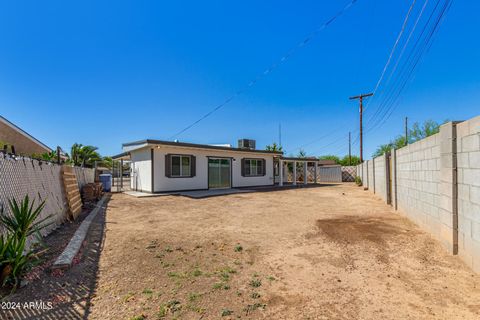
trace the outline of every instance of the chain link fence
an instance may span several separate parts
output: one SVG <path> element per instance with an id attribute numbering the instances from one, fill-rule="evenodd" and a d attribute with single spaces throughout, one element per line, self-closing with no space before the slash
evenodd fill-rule
<path id="1" fill-rule="evenodd" d="M 67 216 L 68 206 L 62 179 L 62 166 L 53 163 L 32 159 L 26 157 L 14 156 L 0 153 L 0 214 L 5 215 L 11 214 L 8 200 L 14 199 L 19 203 L 27 194 L 31 201 L 35 201 L 35 207 L 43 201 L 45 201 L 45 206 L 39 217 L 40 219 L 51 216 L 49 221 L 53 223 L 41 231 L 43 237 L 47 235 L 59 225 L 64 222 Z M 79 189 L 86 183 L 93 182 L 94 174 L 94 169 L 75 167 Z M 4 234 L 5 230 L 0 229 L 0 234 Z"/>

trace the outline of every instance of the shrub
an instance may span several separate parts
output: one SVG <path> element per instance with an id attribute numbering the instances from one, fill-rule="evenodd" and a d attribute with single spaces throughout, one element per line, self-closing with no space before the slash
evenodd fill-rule
<path id="1" fill-rule="evenodd" d="M 362 186 L 362 181 L 360 177 L 361 176 L 356 176 L 355 178 L 355 182 L 358 186 Z"/>
<path id="2" fill-rule="evenodd" d="M 24 197 L 19 206 L 15 199 L 9 201 L 12 216 L 7 216 L 2 209 L 0 213 L 0 221 L 7 233 L 0 236 L 0 276 L 1 286 L 8 284 L 13 285 L 12 292 L 16 289 L 22 276 L 39 261 L 33 250 L 27 248 L 26 243 L 29 236 L 37 233 L 50 224 L 45 221 L 51 216 L 36 221 L 45 205 L 45 201 L 34 209 L 34 201 L 30 203 L 28 195 Z"/>
<path id="3" fill-rule="evenodd" d="M 0 221 L 7 230 L 18 238 L 28 237 L 29 236 L 40 231 L 51 223 L 44 224 L 50 217 L 50 215 L 38 221 L 36 221 L 45 205 L 45 201 L 42 202 L 34 209 L 35 200 L 31 202 L 27 194 L 19 205 L 15 199 L 9 200 L 9 204 L 12 214 L 11 216 L 5 215 L 2 209 Z"/>

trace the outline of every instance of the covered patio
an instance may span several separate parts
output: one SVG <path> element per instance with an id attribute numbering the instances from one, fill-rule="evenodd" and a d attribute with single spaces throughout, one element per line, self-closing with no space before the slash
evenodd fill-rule
<path id="1" fill-rule="evenodd" d="M 317 184 L 319 175 L 319 169 L 318 171 L 319 164 L 323 161 L 316 158 L 281 157 L 277 159 L 278 175 L 275 175 L 275 181 L 280 187 L 287 183 L 294 185 L 301 184 L 299 183 L 306 185 L 310 183 Z M 292 174 L 291 179 L 289 176 L 290 170 Z M 300 174 L 298 173 L 298 169 L 302 170 Z M 310 175 L 311 179 L 308 179 Z"/>

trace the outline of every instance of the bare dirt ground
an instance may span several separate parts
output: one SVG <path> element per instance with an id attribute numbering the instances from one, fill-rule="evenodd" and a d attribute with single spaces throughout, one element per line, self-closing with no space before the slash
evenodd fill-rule
<path id="1" fill-rule="evenodd" d="M 181 197 L 135 198 L 119 194 L 112 196 L 107 213 L 104 249 L 101 255 L 96 295 L 92 300 L 90 319 L 166 318 L 189 319 L 212 319 L 227 318 L 258 319 L 480 319 L 480 276 L 474 274 L 456 257 L 450 256 L 436 241 L 375 197 L 352 184 L 303 189 L 233 195 L 197 200 Z"/>
<path id="2" fill-rule="evenodd" d="M 440 244 L 374 196 L 351 184 L 231 195 L 197 200 L 175 196 L 136 198 L 122 194 L 114 194 L 109 202 L 106 214 L 97 216 L 82 257 L 78 264 L 64 274 L 47 277 L 41 284 L 55 289 L 56 302 L 53 309 L 42 313 L 28 313 L 35 319 L 86 319 L 406 319 L 480 319 L 480 275 L 476 275 L 457 258 L 448 254 Z M 51 300 L 30 286 L 21 289 L 12 299 Z"/>

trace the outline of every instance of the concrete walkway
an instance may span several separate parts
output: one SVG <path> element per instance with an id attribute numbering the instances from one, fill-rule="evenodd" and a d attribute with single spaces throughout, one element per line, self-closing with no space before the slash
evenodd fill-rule
<path id="1" fill-rule="evenodd" d="M 257 192 L 254 190 L 242 189 L 238 189 L 233 188 L 229 189 L 216 189 L 204 190 L 190 191 L 180 192 L 179 195 L 191 198 L 195 198 L 195 199 L 211 197 L 218 196 L 234 194 L 240 193 L 244 193 Z"/>
<path id="2" fill-rule="evenodd" d="M 123 193 L 137 198 L 154 197 L 167 196 L 172 195 L 183 196 L 196 199 L 203 198 L 233 194 L 239 193 L 256 192 L 256 190 L 238 189 L 233 188 L 229 189 L 216 189 L 204 190 L 184 191 L 176 192 L 154 193 L 150 193 L 135 191 L 127 191 Z"/>

